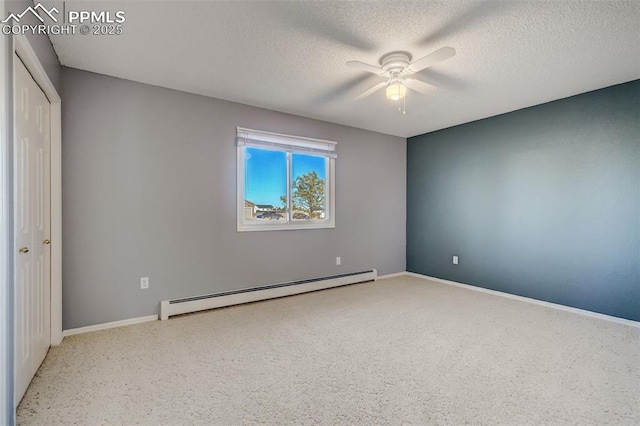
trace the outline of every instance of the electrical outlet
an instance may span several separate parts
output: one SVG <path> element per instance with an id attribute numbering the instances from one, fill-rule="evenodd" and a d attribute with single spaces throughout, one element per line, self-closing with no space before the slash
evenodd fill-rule
<path id="1" fill-rule="evenodd" d="M 339 257 L 336 257 L 336 265 L 341 265 L 341 257 L 337 256 Z"/>
<path id="2" fill-rule="evenodd" d="M 149 277 L 142 277 L 140 280 L 140 288 L 143 289 L 148 289 L 149 287 Z"/>
<path id="3" fill-rule="evenodd" d="M 458 257 L 459 256 L 453 256 L 453 263 L 454 265 L 458 265 L 459 260 Z"/>

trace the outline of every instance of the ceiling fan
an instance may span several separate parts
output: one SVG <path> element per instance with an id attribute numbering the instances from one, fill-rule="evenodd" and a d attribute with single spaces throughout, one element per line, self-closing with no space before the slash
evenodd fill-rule
<path id="1" fill-rule="evenodd" d="M 389 53 L 382 56 L 379 61 L 380 67 L 368 64 L 358 61 L 349 61 L 345 65 L 375 74 L 382 77 L 386 77 L 387 80 L 379 83 L 354 98 L 356 100 L 364 98 L 371 95 L 386 86 L 386 98 L 395 101 L 405 98 L 407 88 L 411 89 L 422 94 L 429 94 L 437 90 L 437 87 L 409 76 L 445 60 L 455 56 L 456 50 L 450 47 L 443 47 L 428 55 L 411 63 L 412 55 L 407 52 L 399 51 Z"/>

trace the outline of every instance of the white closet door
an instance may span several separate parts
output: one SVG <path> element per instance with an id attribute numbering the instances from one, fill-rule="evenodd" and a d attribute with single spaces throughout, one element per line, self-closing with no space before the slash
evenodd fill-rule
<path id="1" fill-rule="evenodd" d="M 15 195 L 16 249 L 15 327 L 16 404 L 20 401 L 33 377 L 44 359 L 50 346 L 50 240 L 50 104 L 43 92 L 35 82 L 20 59 L 14 55 L 14 119 L 16 191 Z"/>

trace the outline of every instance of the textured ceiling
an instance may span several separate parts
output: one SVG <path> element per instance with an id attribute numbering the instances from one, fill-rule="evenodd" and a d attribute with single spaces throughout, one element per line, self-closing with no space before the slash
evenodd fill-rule
<path id="1" fill-rule="evenodd" d="M 117 77 L 400 136 L 407 137 L 640 78 L 640 1 L 625 1 L 337 1 L 66 1 L 66 10 L 125 10 L 126 20 L 122 36 L 52 36 L 53 45 L 63 65 Z M 380 77 L 345 66 L 346 61 L 355 60 L 376 64 L 382 54 L 395 50 L 406 50 L 417 59 L 446 45 L 457 49 L 457 56 L 422 72 L 417 77 L 440 88 L 434 95 L 408 94 L 406 116 L 398 112 L 398 104 L 385 99 L 383 90 L 364 100 L 354 101 L 353 97 L 380 81 Z M 61 5 L 61 1 L 42 1 L 49 5 Z"/>

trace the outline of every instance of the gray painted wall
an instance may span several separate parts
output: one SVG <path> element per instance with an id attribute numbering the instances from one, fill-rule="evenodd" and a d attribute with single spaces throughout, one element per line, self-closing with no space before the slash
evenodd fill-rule
<path id="1" fill-rule="evenodd" d="M 160 300 L 378 267 L 380 275 L 405 271 L 406 143 L 405 139 L 156 87 L 63 67 L 63 329 L 67 329 L 158 313 Z M 236 150 L 234 144 L 236 126 L 338 141 L 336 169 L 336 229 L 236 233 Z M 150 290 L 139 290 L 139 278 L 150 276 Z M 342 256 L 342 266 L 335 266 L 335 256 Z"/>
<path id="2" fill-rule="evenodd" d="M 640 315 L 640 80 L 408 139 L 407 267 L 410 271 L 639 321 Z M 460 265 L 452 265 L 452 255 L 460 255 Z"/>
<path id="3" fill-rule="evenodd" d="M 48 36 L 27 34 L 27 38 L 52 82 L 59 92 L 60 88 L 60 64 Z M 8 247 L 8 255 L 6 261 L 9 266 L 4 272 L 7 283 L 14 283 L 13 259 L 13 210 L 12 206 L 13 178 L 12 165 L 10 161 L 7 169 L 2 171 L 5 178 L 2 193 L 9 194 L 7 199 L 8 207 L 5 211 L 7 233 L 5 241 L 0 242 Z M 8 351 L 1 356 L 6 356 L 7 366 L 6 376 L 9 382 L 0 384 L 7 390 L 7 405 L 13 408 L 13 347 L 14 309 L 12 301 L 14 294 L 12 284 L 8 289 L 8 300 L 7 306 L 2 306 L 0 310 L 4 316 L 9 333 L 7 345 Z M 2 89 L 6 95 L 2 100 L 7 113 L 6 119 L 10 124 L 13 120 L 13 41 L 11 36 L 0 35 L 1 41 L 5 47 L 3 51 L 2 65 L 6 72 L 6 81 L 2 82 Z M 20 13 L 27 7 L 34 4 L 29 0 L 0 0 L 3 4 L 5 15 L 12 12 Z M 13 424 L 15 413 L 13 409 L 0 415 L 0 424 Z M 13 158 L 12 144 L 8 143 L 0 147 L 7 158 Z M 12 126 L 7 126 L 0 129 L 4 133 L 5 141 L 13 140 Z M 29 16 L 24 18 L 23 23 L 30 24 L 38 23 L 35 17 Z"/>

